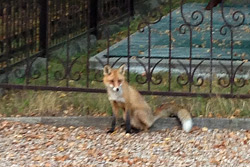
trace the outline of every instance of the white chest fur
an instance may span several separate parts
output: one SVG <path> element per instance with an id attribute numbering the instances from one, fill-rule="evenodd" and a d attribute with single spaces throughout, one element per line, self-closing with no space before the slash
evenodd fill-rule
<path id="1" fill-rule="evenodd" d="M 110 101 L 125 102 L 125 100 L 123 96 L 123 92 L 121 88 L 119 91 L 113 91 L 113 89 L 109 88 L 107 90 L 109 98 Z"/>

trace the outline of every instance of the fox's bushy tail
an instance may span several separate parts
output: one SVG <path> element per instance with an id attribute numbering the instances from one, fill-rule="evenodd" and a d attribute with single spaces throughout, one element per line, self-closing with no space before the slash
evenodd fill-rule
<path id="1" fill-rule="evenodd" d="M 193 124 L 192 118 L 191 115 L 187 109 L 182 108 L 179 106 L 173 103 L 167 103 L 162 105 L 155 110 L 155 120 L 156 120 L 162 117 L 169 117 L 170 115 L 174 115 L 178 117 L 181 122 L 183 130 L 186 132 L 190 132 L 192 128 Z"/>
<path id="2" fill-rule="evenodd" d="M 185 132 L 190 132 L 192 128 L 193 124 L 191 116 L 189 112 L 185 109 L 180 109 L 179 111 L 178 109 L 177 115 L 180 120 L 182 124 L 182 127 Z"/>

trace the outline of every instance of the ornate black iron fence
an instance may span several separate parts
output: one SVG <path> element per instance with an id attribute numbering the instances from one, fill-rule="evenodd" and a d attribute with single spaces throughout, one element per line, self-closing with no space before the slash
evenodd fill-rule
<path id="1" fill-rule="evenodd" d="M 121 11 L 124 15 L 127 5 L 125 0 L 105 0 L 101 1 L 95 0 L 91 1 L 85 0 L 13 0 L 2 0 L 0 3 L 0 72 L 2 73 L 9 68 L 14 66 L 30 57 L 44 56 L 48 49 L 52 49 L 56 47 L 59 47 L 66 42 L 87 33 L 87 28 L 90 33 L 96 34 L 97 25 L 98 25 L 111 17 L 108 14 L 110 10 L 115 11 Z"/>
<path id="2" fill-rule="evenodd" d="M 185 10 L 185 0 L 179 0 L 179 11 L 182 22 L 177 22 L 173 17 L 174 8 L 173 4 L 174 0 L 158 0 L 158 7 L 148 13 L 147 17 L 139 18 L 138 32 L 145 35 L 141 40 L 146 43 L 144 50 L 140 52 L 140 45 L 134 47 L 132 40 L 132 28 L 135 24 L 132 17 L 134 9 L 132 0 L 106 0 L 100 1 L 60 0 L 29 0 L 7 1 L 1 1 L 0 16 L 0 70 L 2 71 L 0 88 L 65 91 L 104 93 L 105 89 L 99 83 L 101 76 L 101 67 L 105 64 L 118 65 L 126 62 L 128 69 L 127 77 L 131 84 L 140 85 L 140 90 L 143 94 L 181 96 L 200 96 L 207 97 L 214 96 L 246 98 L 250 98 L 249 79 L 249 53 L 242 53 L 240 57 L 234 50 L 239 41 L 234 39 L 235 35 L 243 29 L 250 36 L 247 14 L 236 9 L 232 9 L 229 13 L 224 13 L 224 0 L 219 8 L 223 23 L 221 27 L 214 27 L 214 13 L 213 8 L 209 13 L 209 22 L 205 24 L 204 7 L 192 10 L 186 15 Z M 165 50 L 165 56 L 152 57 L 152 48 L 156 46 L 154 42 L 159 36 L 154 37 L 157 26 L 164 18 L 168 18 L 168 22 L 164 22 L 167 28 L 163 32 L 169 36 L 165 39 L 166 45 L 160 44 Z M 178 36 L 185 35 L 188 51 L 186 56 L 175 57 L 172 51 L 178 46 L 174 34 L 174 30 L 178 30 Z M 126 36 L 126 45 L 123 55 L 112 55 L 112 44 L 120 40 L 113 40 L 119 37 L 122 31 Z M 216 39 L 214 33 L 216 32 L 224 38 L 228 38 L 229 49 L 227 58 L 221 59 L 213 51 L 219 48 L 225 41 Z M 90 58 L 98 51 L 102 50 L 105 44 L 105 60 L 98 59 L 100 66 L 99 70 L 90 68 Z M 209 33 L 209 39 L 207 44 L 193 43 L 195 33 L 205 28 Z M 194 48 L 207 48 L 206 52 L 209 56 L 197 58 L 194 53 Z M 74 53 L 75 47 L 74 42 L 78 39 L 85 48 L 84 53 L 80 54 Z M 112 36 L 111 27 L 119 23 L 125 31 L 120 30 L 116 36 Z M 199 69 L 204 68 L 204 63 L 208 70 L 206 76 L 196 73 Z M 95 41 L 94 35 L 99 31 L 103 31 L 103 39 Z M 141 66 L 143 71 L 135 74 L 132 65 Z M 221 67 L 222 75 L 216 75 L 215 64 Z M 182 69 L 181 74 L 175 73 L 175 65 Z M 163 16 L 162 8 L 169 10 L 168 16 Z M 155 72 L 158 67 L 165 68 L 166 72 Z M 59 48 L 59 52 L 55 53 L 52 51 Z M 220 54 L 224 54 L 223 47 Z M 242 77 L 242 71 L 246 76 Z M 142 52 L 147 54 L 141 56 Z M 172 25 L 177 24 L 177 28 Z"/>

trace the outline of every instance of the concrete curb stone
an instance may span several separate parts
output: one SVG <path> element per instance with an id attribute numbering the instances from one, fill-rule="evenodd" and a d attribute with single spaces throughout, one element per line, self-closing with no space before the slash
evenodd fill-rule
<path id="1" fill-rule="evenodd" d="M 71 126 L 80 127 L 78 126 L 94 127 L 102 129 L 110 128 L 112 117 L 99 117 L 87 116 L 83 116 L 81 117 L 4 117 L 0 118 L 0 122 L 3 121 L 11 121 L 27 123 L 32 124 L 46 124 L 56 126 Z M 209 129 L 227 129 L 238 130 L 242 129 L 249 130 L 250 128 L 250 118 L 236 118 L 232 119 L 224 118 L 193 118 L 193 126 L 197 126 L 201 128 L 203 127 L 207 127 Z M 174 118 L 162 118 L 158 120 L 157 120 L 154 125 L 150 128 L 150 131 L 164 130 L 164 129 L 176 127 L 181 125 L 178 119 Z M 117 121 L 118 125 L 122 124 L 122 120 L 121 119 Z"/>

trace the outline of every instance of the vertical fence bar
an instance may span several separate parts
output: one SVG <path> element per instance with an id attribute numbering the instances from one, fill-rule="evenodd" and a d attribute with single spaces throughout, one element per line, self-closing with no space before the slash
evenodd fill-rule
<path id="1" fill-rule="evenodd" d="M 61 10 L 64 10 L 62 9 L 63 7 L 64 6 L 65 6 L 67 1 L 64 1 L 65 4 L 63 5 L 63 0 L 59 1 L 60 3 L 59 2 L 58 4 L 58 0 L 54 0 L 53 4 L 52 2 L 50 6 L 50 17 L 51 15 L 50 20 L 50 22 L 49 22 L 51 26 L 52 21 L 53 23 L 54 21 L 54 25 L 53 30 L 51 27 L 51 35 L 52 33 L 54 37 L 53 44 L 54 45 L 55 45 L 61 42 L 61 41 L 64 36 L 65 35 L 60 36 L 60 33 L 64 34 L 63 33 L 65 32 L 60 31 L 60 27 L 62 30 L 63 28 L 58 26 L 58 27 L 56 26 L 57 22 L 57 19 L 55 18 L 59 17 L 60 19 L 59 23 L 63 17 L 64 18 L 62 14 L 63 14 L 63 12 L 57 13 L 57 9 L 58 10 L 60 11 L 60 7 L 61 7 Z M 65 11 L 66 13 L 66 8 Z M 60 5 L 59 7 L 59 3 Z M 63 22 L 62 24 L 64 24 Z M 65 33 L 67 33 L 66 31 Z"/>
<path id="2" fill-rule="evenodd" d="M 69 47 L 70 43 L 70 35 L 69 26 L 70 28 L 69 23 L 69 17 L 70 13 L 69 13 L 70 11 L 69 10 L 71 6 L 69 5 L 71 5 L 70 2 L 72 1 L 66 1 L 66 10 L 68 13 L 69 14 L 65 16 L 66 20 L 66 27 L 67 31 L 66 29 L 67 33 L 66 33 L 67 38 L 66 41 L 67 39 L 66 46 L 66 70 L 65 68 L 66 75 L 65 73 L 66 77 L 66 87 L 69 87 L 69 77 L 70 73 L 69 64 L 69 53 L 70 45 Z M 63 14 L 65 15 L 64 12 Z M 68 2 L 68 6 L 67 4 Z"/>
<path id="3" fill-rule="evenodd" d="M 231 50 L 231 65 L 230 63 L 231 67 L 230 84 L 230 93 L 233 94 L 233 90 L 234 80 L 234 72 L 233 57 L 233 51 L 234 43 L 233 36 L 233 32 L 232 28 L 230 28 L 230 32 L 231 38 L 230 42 Z"/>
<path id="4" fill-rule="evenodd" d="M 39 39 L 40 49 L 43 53 L 43 55 L 47 55 L 46 54 L 48 47 L 48 1 L 50 0 L 40 0 L 40 20 L 39 31 L 40 29 L 39 33 L 40 41 Z"/>
<path id="5" fill-rule="evenodd" d="M 27 28 L 28 20 L 28 8 L 26 3 L 24 2 L 26 1 L 22 1 L 22 4 L 25 4 L 26 11 L 25 9 L 23 16 L 24 14 L 24 20 L 23 24 L 22 28 L 23 26 L 24 40 L 24 56 L 26 60 L 26 67 L 24 75 L 26 83 L 24 84 L 28 85 L 29 83 L 29 69 L 28 71 L 29 67 L 28 68 L 29 64 L 28 66 L 29 63 L 29 57 L 28 59 L 29 55 L 27 54 L 28 52 L 27 44 L 28 38 L 27 40 L 28 36 L 28 32 L 27 30 L 28 26 Z"/>
<path id="6" fill-rule="evenodd" d="M 90 16 L 91 18 L 91 12 L 90 8 L 91 2 L 93 0 L 87 0 L 87 11 L 88 9 L 87 14 L 87 53 L 86 68 L 86 86 L 88 89 L 89 85 L 89 65 L 90 49 L 90 34 L 91 28 L 91 24 L 90 20 L 91 22 Z"/>
<path id="7" fill-rule="evenodd" d="M 38 44 L 39 46 L 38 40 L 39 42 L 38 35 L 38 30 L 39 20 L 38 22 L 39 18 L 39 14 L 38 16 L 39 9 L 38 0 L 34 0 L 35 5 L 34 10 L 34 14 L 35 24 L 34 22 L 35 26 L 34 28 L 35 28 L 34 32 L 35 30 L 34 34 L 35 46 L 35 52 L 38 52 L 39 50 Z"/>
<path id="8" fill-rule="evenodd" d="M 89 4 L 88 8 L 90 8 L 90 14 L 88 19 L 89 19 L 90 24 L 90 28 L 91 28 L 95 29 L 90 33 L 97 35 L 95 36 L 98 36 L 97 26 L 98 22 L 98 7 L 99 3 L 98 0 L 89 0 Z"/>
<path id="9" fill-rule="evenodd" d="M 40 1 L 36 0 L 36 35 L 35 33 L 36 37 L 36 41 L 37 41 L 36 47 L 36 51 L 40 51 L 39 46 L 39 37 L 40 39 L 39 35 L 41 35 L 39 33 L 40 29 L 39 31 L 40 22 L 39 24 L 40 16 L 40 7 L 39 2 Z"/>
<path id="10" fill-rule="evenodd" d="M 109 29 L 109 24 L 107 23 L 108 24 L 107 27 L 108 27 L 106 31 L 107 33 L 107 60 L 106 64 L 109 64 L 109 60 L 110 56 L 109 58 L 110 54 L 110 39 L 109 32 L 110 34 Z"/>
<path id="11" fill-rule="evenodd" d="M 131 81 L 130 80 L 130 24 L 131 10 L 131 6 L 130 8 L 131 4 L 131 2 L 132 1 L 128 0 L 128 15 L 127 26 L 128 30 L 127 35 L 127 56 L 128 54 L 127 61 L 127 69 L 128 67 L 127 72 L 127 82 Z"/>
<path id="12" fill-rule="evenodd" d="M 23 15 L 22 8 L 22 0 L 19 0 L 18 3 L 18 21 L 19 19 L 18 26 L 18 40 L 19 38 L 18 44 L 18 48 L 22 47 L 23 43 L 23 39 L 24 39 L 22 35 L 23 29 L 22 30 L 23 22 L 23 18 L 22 13 Z M 24 53 L 22 52 L 19 57 L 20 59 L 18 60 L 23 60 L 24 56 Z"/>
<path id="13" fill-rule="evenodd" d="M 6 64 L 6 69 L 5 74 L 6 72 L 5 78 L 5 82 L 8 83 L 9 83 L 9 72 L 10 68 L 9 70 L 10 65 L 9 60 L 11 48 L 10 43 L 10 36 L 9 21 L 8 14 L 9 16 L 8 10 L 9 12 L 10 5 L 8 4 L 10 2 L 7 2 L 7 3 L 4 7 L 3 12 L 3 23 L 4 21 L 3 26 L 5 23 L 5 29 L 4 33 L 5 33 L 4 37 L 6 48 L 5 52 L 6 54 L 5 53 L 6 60 L 5 58 Z"/>
<path id="14" fill-rule="evenodd" d="M 210 95 L 212 93 L 212 89 L 213 73 L 213 8 L 211 8 L 210 13 L 210 78 L 209 91 Z"/>
<path id="15" fill-rule="evenodd" d="M 30 61 L 31 63 L 30 56 L 29 39 L 30 35 L 29 31 L 30 21 L 30 5 L 27 1 L 26 3 L 24 2 L 26 6 L 25 17 L 25 27 L 24 25 L 25 33 L 25 52 L 27 60 L 26 63 L 26 72 L 25 70 L 26 76 L 26 85 L 29 85 L 31 73 Z"/>
<path id="16" fill-rule="evenodd" d="M 2 18 L 0 24 L 0 53 L 1 57 L 5 56 L 4 55 L 4 38 L 3 27 L 4 29 L 3 24 L 3 15 L 4 17 L 3 12 L 3 2 L 0 2 L 0 17 Z M 0 64 L 0 73 L 2 73 L 2 71 L 4 68 L 4 60 L 3 58 L 1 59 Z"/>
<path id="17" fill-rule="evenodd" d="M 135 13 L 134 6 L 134 0 L 129 0 L 130 2 L 129 1 L 130 5 L 129 8 L 130 6 L 130 16 L 134 16 L 134 11 Z"/>
<path id="18" fill-rule="evenodd" d="M 48 1 L 50 0 L 40 0 L 40 6 L 39 27 L 39 45 L 39 50 L 42 51 L 42 56 L 46 58 L 46 86 L 50 85 L 49 84 L 49 68 L 48 70 L 49 64 L 48 46 L 48 25 L 49 21 L 48 18 L 49 8 Z"/>
<path id="19" fill-rule="evenodd" d="M 55 45 L 61 42 L 62 38 L 64 37 L 63 33 L 68 33 L 66 32 L 65 32 L 60 31 L 66 27 L 61 28 L 59 24 L 59 26 L 57 26 L 60 22 L 62 18 L 65 18 L 62 15 L 63 12 L 61 11 L 62 12 L 57 12 L 58 10 L 60 11 L 60 7 L 62 11 L 64 9 L 62 9 L 63 5 L 63 1 L 54 0 L 54 1 L 50 7 L 51 11 L 50 9 L 50 16 L 51 16 L 50 18 L 49 25 L 53 26 L 53 28 L 51 28 L 51 34 L 54 36 L 53 41 L 53 45 Z M 58 24 L 57 18 L 60 18 L 60 20 Z M 66 1 L 64 1 L 65 3 L 66 6 Z M 50 23 L 54 23 L 54 27 L 53 24 Z M 66 13 L 66 8 L 65 11 Z M 63 24 L 62 22 L 61 24 Z M 58 3 L 59 2 L 61 3 Z"/>
<path id="20" fill-rule="evenodd" d="M 150 70 L 151 68 L 151 64 L 150 66 L 151 62 L 151 58 L 150 60 L 151 56 L 151 28 L 149 23 L 148 25 L 148 66 L 147 77 L 148 87 L 148 91 L 150 91 L 150 84 L 152 76 Z"/>
<path id="21" fill-rule="evenodd" d="M 34 14 L 35 16 L 34 7 L 34 0 L 32 0 L 30 4 L 31 12 L 31 17 L 30 15 L 31 19 L 30 17 L 31 23 L 31 27 L 30 25 L 31 29 L 31 40 L 30 38 L 31 44 L 31 49 L 30 53 L 33 54 L 34 52 L 34 45 L 33 45 L 35 41 L 34 38 L 34 30 L 33 32 L 34 28 L 34 24 L 35 18 Z"/>
<path id="22" fill-rule="evenodd" d="M 16 8 L 17 7 L 14 3 L 13 5 L 13 0 L 11 5 L 13 8 L 13 10 L 12 15 L 11 13 L 13 19 L 12 20 L 13 26 L 12 24 L 13 36 L 16 36 Z M 17 37 L 15 37 L 15 40 L 13 41 L 15 41 L 12 46 L 14 50 L 17 48 L 17 47 L 16 43 Z M 16 56 L 12 59 L 12 64 L 16 58 Z"/>
<path id="23" fill-rule="evenodd" d="M 33 43 L 33 50 L 32 54 L 36 52 L 37 52 L 37 43 L 36 39 L 37 31 L 37 1 L 35 0 L 33 0 L 33 9 L 32 7 L 33 13 L 32 23 L 33 41 L 32 39 Z"/>
<path id="24" fill-rule="evenodd" d="M 189 72 L 188 76 L 189 84 L 189 92 L 193 91 L 192 90 L 192 85 L 193 81 L 192 80 L 192 75 L 191 77 L 192 73 L 192 29 L 191 25 L 189 29 L 190 31 L 190 48 L 189 63 Z"/>
<path id="25" fill-rule="evenodd" d="M 168 80 L 169 84 L 168 82 L 169 86 L 168 90 L 170 93 L 171 89 L 171 78 L 172 76 L 171 71 L 172 55 L 172 0 L 169 0 L 170 11 L 169 12 L 169 33 L 170 31 L 169 36 L 169 66 L 168 64 L 169 72 Z"/>
<path id="26" fill-rule="evenodd" d="M 110 31 L 109 27 L 110 29 L 109 24 L 110 24 L 109 21 L 109 12 L 108 12 L 110 9 L 110 4 L 109 2 L 111 1 L 104 1 L 106 2 L 108 3 L 104 3 L 106 7 L 108 15 L 107 18 L 103 15 L 107 14 L 105 12 L 100 14 L 105 17 L 102 17 L 102 19 L 104 19 L 106 23 L 106 28 L 104 28 L 107 34 L 107 62 L 105 63 L 109 64 L 110 48 Z"/>
<path id="27" fill-rule="evenodd" d="M 3 27 L 4 29 L 3 22 L 3 17 L 4 19 L 3 10 L 3 2 L 0 2 L 0 17 L 2 18 L 0 24 L 0 54 L 2 54 L 3 56 L 4 52 L 4 39 L 3 36 L 4 38 Z M 1 68 L 3 68 L 2 62 L 0 62 Z"/>

